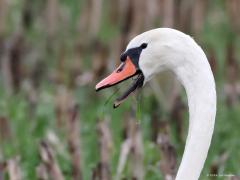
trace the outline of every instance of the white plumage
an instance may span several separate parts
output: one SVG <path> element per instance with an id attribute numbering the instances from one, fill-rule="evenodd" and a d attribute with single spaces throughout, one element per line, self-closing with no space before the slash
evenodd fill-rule
<path id="1" fill-rule="evenodd" d="M 145 81 L 144 83 L 148 81 L 156 74 L 166 69 L 171 70 L 177 77 L 183 85 L 185 87 L 188 99 L 189 111 L 189 128 L 184 153 L 182 159 L 176 178 L 178 180 L 195 180 L 199 178 L 201 172 L 205 162 L 211 141 L 214 128 L 216 109 L 216 95 L 214 78 L 206 56 L 203 51 L 191 37 L 179 31 L 167 28 L 160 28 L 158 29 L 151 30 L 137 36 L 128 44 L 127 49 L 138 47 L 143 43 L 147 43 L 148 47 L 142 51 L 139 61 L 139 65 L 144 75 Z"/>

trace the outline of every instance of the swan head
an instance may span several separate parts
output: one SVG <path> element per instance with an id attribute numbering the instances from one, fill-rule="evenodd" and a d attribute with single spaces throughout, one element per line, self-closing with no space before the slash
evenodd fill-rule
<path id="1" fill-rule="evenodd" d="M 127 46 L 126 50 L 121 54 L 120 59 L 121 62 L 118 68 L 111 73 L 111 74 L 101 81 L 96 85 L 96 91 L 110 87 L 115 85 L 132 77 L 136 77 L 127 91 L 114 102 L 114 108 L 118 107 L 125 99 L 137 89 L 140 88 L 156 74 L 165 69 L 171 69 L 170 65 L 176 65 L 178 61 L 172 62 L 172 58 L 177 59 L 172 57 L 174 53 L 175 37 L 173 36 L 176 32 L 172 30 L 166 28 L 164 29 L 157 29 L 145 32 L 137 36 L 131 40 Z"/>
<path id="2" fill-rule="evenodd" d="M 108 76 L 101 81 L 96 85 L 96 90 L 98 91 L 115 85 L 132 77 L 135 77 L 132 83 L 128 89 L 121 96 L 117 98 L 114 104 L 114 108 L 118 107 L 127 97 L 137 89 L 143 86 L 145 77 L 139 63 L 141 55 L 143 50 L 147 48 L 147 43 L 143 43 L 139 45 L 139 46 L 127 49 L 126 51 L 121 54 L 120 59 L 121 62 L 118 68 L 115 70 Z"/>

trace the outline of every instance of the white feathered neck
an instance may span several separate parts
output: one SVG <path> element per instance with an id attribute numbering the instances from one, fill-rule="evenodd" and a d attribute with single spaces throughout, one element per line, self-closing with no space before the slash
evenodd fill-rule
<path id="1" fill-rule="evenodd" d="M 201 172 L 206 159 L 214 128 L 216 109 L 216 95 L 214 78 L 208 61 L 204 53 L 191 37 L 179 31 L 167 28 L 159 28 L 144 33 L 134 38 L 128 45 L 127 49 L 140 46 L 143 43 L 148 43 L 148 47 L 142 51 L 139 62 L 140 67 L 145 77 L 145 82 L 150 80 L 155 74 L 160 72 L 165 69 L 173 71 L 186 89 L 188 99 L 189 111 L 189 129 L 183 156 L 176 178 L 178 180 L 195 180 L 199 178 Z"/>

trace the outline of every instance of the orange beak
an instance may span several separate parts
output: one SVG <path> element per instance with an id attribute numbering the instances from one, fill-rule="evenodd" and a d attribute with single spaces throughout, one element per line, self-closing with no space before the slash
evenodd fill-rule
<path id="1" fill-rule="evenodd" d="M 135 66 L 132 62 L 128 56 L 126 60 L 126 61 L 120 64 L 120 65 L 114 72 L 104 79 L 97 84 L 95 88 L 96 88 L 97 91 L 114 85 L 119 83 L 133 76 L 137 71 Z"/>

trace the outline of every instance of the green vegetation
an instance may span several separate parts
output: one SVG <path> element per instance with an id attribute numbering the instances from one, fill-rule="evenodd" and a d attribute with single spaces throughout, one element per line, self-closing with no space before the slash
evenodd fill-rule
<path id="1" fill-rule="evenodd" d="M 39 154 L 39 144 L 41 140 L 46 139 L 49 132 L 54 133 L 59 140 L 62 149 L 53 148 L 60 168 L 66 179 L 71 179 L 71 160 L 68 150 L 68 145 L 64 127 L 57 126 L 56 107 L 56 100 L 58 91 L 62 86 L 68 89 L 72 93 L 79 110 L 81 163 L 81 169 L 84 179 L 91 179 L 92 173 L 100 159 L 100 152 L 96 127 L 99 120 L 109 118 L 109 125 L 112 135 L 113 141 L 110 166 L 112 176 L 116 174 L 123 137 L 123 119 L 132 112 L 136 120 L 140 124 L 144 148 L 144 167 L 146 179 L 162 179 L 159 163 L 161 158 L 160 149 L 151 139 L 152 132 L 151 123 L 152 114 L 157 113 L 159 119 L 169 120 L 171 143 L 176 148 L 178 164 L 180 163 L 185 143 L 179 141 L 176 131 L 176 124 L 169 117 L 171 112 L 161 112 L 161 105 L 153 107 L 155 96 L 144 89 L 140 98 L 132 96 L 118 108 L 113 111 L 112 104 L 113 100 L 117 97 L 116 88 L 109 89 L 97 94 L 95 90 L 96 81 L 101 77 L 95 79 L 86 85 L 71 85 L 73 75 L 76 69 L 79 76 L 85 72 L 91 71 L 95 49 L 90 42 L 82 41 L 88 34 L 80 34 L 78 30 L 79 16 L 84 5 L 84 1 L 66 1 L 60 0 L 58 5 L 61 12 L 61 17 L 54 32 L 53 37 L 49 38 L 47 25 L 44 21 L 46 1 L 33 1 L 31 9 L 33 18 L 29 27 L 24 29 L 23 34 L 25 46 L 21 62 L 21 84 L 18 92 L 10 94 L 4 84 L 4 77 L 0 75 L 0 117 L 6 117 L 9 130 L 7 137 L 0 137 L 0 163 L 16 156 L 20 157 L 19 165 L 22 171 L 23 179 L 37 179 L 36 168 L 41 163 L 41 158 Z M 230 42 L 234 43 L 236 61 L 239 65 L 240 55 L 240 38 L 231 27 L 225 7 L 225 2 L 214 0 L 209 5 L 203 28 L 197 39 L 210 58 L 213 49 L 216 62 L 216 70 L 215 74 L 218 96 L 218 106 L 215 130 L 208 156 L 201 179 L 208 179 L 208 175 L 216 162 L 218 169 L 218 174 L 229 174 L 240 175 L 240 145 L 239 141 L 240 133 L 240 110 L 239 95 L 233 106 L 226 104 L 227 96 L 223 87 L 228 83 L 226 59 L 226 50 Z M 4 34 L 0 36 L 6 42 L 18 32 L 22 19 L 22 10 L 26 4 L 27 0 L 23 1 L 12 1 L 8 10 Z M 120 31 L 118 26 L 110 23 L 107 15 L 108 1 L 104 1 L 103 11 L 100 28 L 96 36 L 99 42 L 112 51 L 113 39 L 117 37 Z M 39 69 L 39 83 L 34 90 L 36 101 L 31 100 L 31 90 L 26 90 L 26 83 L 34 84 L 35 80 L 33 67 Z M 183 115 L 184 138 L 187 132 L 188 118 L 188 112 L 185 107 Z M 82 52 L 77 48 L 83 44 L 90 44 L 88 48 Z M 128 169 L 129 163 L 126 164 L 123 176 L 131 174 Z M 186 97 L 184 91 L 180 93 L 182 101 L 186 104 Z M 7 130 L 0 122 L 1 130 Z M 239 73 L 237 73 L 236 80 L 239 84 Z M 8 178 L 6 170 L 3 177 Z"/>

